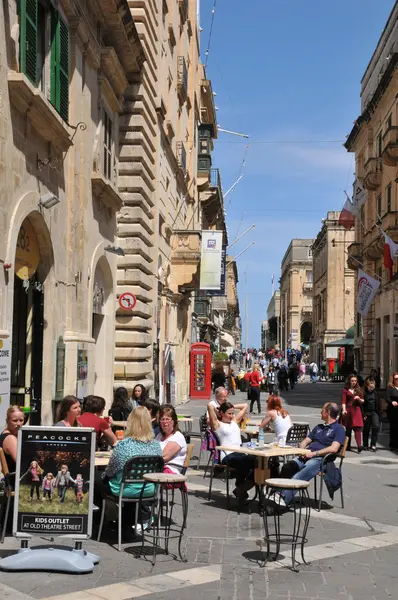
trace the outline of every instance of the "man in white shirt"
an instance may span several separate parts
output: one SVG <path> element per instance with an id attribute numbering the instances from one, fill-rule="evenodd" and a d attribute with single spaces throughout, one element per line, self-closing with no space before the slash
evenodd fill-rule
<path id="1" fill-rule="evenodd" d="M 215 398 L 209 402 L 215 407 L 216 411 L 218 411 L 219 407 L 223 404 L 228 401 L 229 393 L 227 389 L 221 386 L 215 389 Z M 234 404 L 234 408 L 238 410 L 242 409 L 247 404 Z M 209 414 L 207 410 L 207 419 L 209 422 Z"/>

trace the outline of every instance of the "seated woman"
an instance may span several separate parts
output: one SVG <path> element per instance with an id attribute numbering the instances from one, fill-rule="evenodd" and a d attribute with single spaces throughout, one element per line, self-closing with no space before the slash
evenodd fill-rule
<path id="1" fill-rule="evenodd" d="M 186 458 L 187 446 L 185 438 L 178 428 L 178 420 L 177 415 L 173 406 L 167 404 L 160 407 L 159 415 L 159 423 L 160 433 L 156 436 L 156 440 L 159 441 L 162 449 L 163 458 L 165 462 L 165 472 L 169 472 L 177 474 L 181 473 Z"/>
<path id="2" fill-rule="evenodd" d="M 114 392 L 114 397 L 112 405 L 110 410 L 108 411 L 113 420 L 120 421 L 127 421 L 128 417 L 133 409 L 134 407 L 134 403 L 129 397 L 127 389 L 124 387 L 118 387 Z"/>
<path id="3" fill-rule="evenodd" d="M 148 411 L 145 407 L 137 407 L 129 415 L 124 439 L 119 441 L 112 452 L 111 457 L 102 480 L 102 491 L 110 492 L 114 495 L 119 495 L 120 491 L 124 466 L 129 460 L 137 456 L 157 456 L 162 457 L 162 450 L 159 442 L 155 441 L 150 415 Z M 135 484 L 129 484 L 124 487 L 123 496 L 129 498 L 138 498 L 142 490 L 142 484 L 139 483 Z M 125 512 L 123 512 L 123 526 L 131 527 L 133 523 L 134 512 L 127 504 Z M 145 497 L 153 495 L 155 486 L 146 484 L 144 494 Z"/>
<path id="4" fill-rule="evenodd" d="M 233 404 L 226 402 L 219 407 L 220 421 L 213 405 L 209 402 L 208 407 L 211 428 L 216 434 L 220 441 L 220 445 L 233 446 L 241 446 L 241 434 L 239 426 L 240 421 L 244 418 L 247 410 L 247 403 L 235 416 L 235 409 Z M 248 490 L 254 486 L 253 473 L 255 465 L 255 457 L 230 451 L 220 452 L 222 464 L 226 464 L 235 469 L 237 473 L 236 482 L 236 487 L 233 492 L 236 497 L 243 499 L 248 498 Z"/>
<path id="5" fill-rule="evenodd" d="M 78 417 L 80 417 L 81 413 L 81 407 L 80 402 L 76 396 L 68 395 L 62 400 L 57 409 L 56 416 L 56 421 L 55 426 L 60 427 L 79 427 Z"/>
<path id="6" fill-rule="evenodd" d="M 8 408 L 6 415 L 6 426 L 0 435 L 0 448 L 3 449 L 9 472 L 14 474 L 16 470 L 17 450 L 17 442 L 18 430 L 24 425 L 24 415 L 19 406 L 13 405 Z"/>
<path id="7" fill-rule="evenodd" d="M 111 428 L 111 421 L 110 417 L 106 418 L 103 418 L 103 414 L 105 409 L 106 403 L 104 398 L 94 395 L 90 395 L 85 398 L 84 407 L 84 413 L 77 418 L 82 427 L 91 427 L 95 429 L 97 437 L 97 447 L 101 445 L 104 441 L 113 447 L 116 443 L 117 439 Z"/>
<path id="8" fill-rule="evenodd" d="M 158 418 L 159 418 L 160 405 L 158 401 L 154 399 L 149 398 L 145 401 L 144 405 L 147 409 L 151 415 L 151 419 L 154 435 L 157 436 L 160 431 Z"/>
<path id="9" fill-rule="evenodd" d="M 260 426 L 262 428 L 269 426 L 273 429 L 275 436 L 278 440 L 279 445 L 283 446 L 286 442 L 287 431 L 292 427 L 293 424 L 287 411 L 282 406 L 281 398 L 276 395 L 270 395 L 267 400 L 267 412 Z"/>

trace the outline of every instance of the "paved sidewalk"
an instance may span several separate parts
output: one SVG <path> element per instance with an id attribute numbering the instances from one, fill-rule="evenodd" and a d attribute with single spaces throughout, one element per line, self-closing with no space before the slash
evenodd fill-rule
<path id="1" fill-rule="evenodd" d="M 115 535 L 108 531 L 102 543 L 91 541 L 85 545 L 86 549 L 99 554 L 102 560 L 92 574 L 79 576 L 38 573 L 0 573 L 0 599 L 23 600 L 57 598 L 61 600 L 124 600 L 141 597 L 151 600 L 197 600 L 204 597 L 225 600 L 300 600 L 382 600 L 396 597 L 398 592 L 398 572 L 396 561 L 398 547 L 397 492 L 398 456 L 381 449 L 377 454 L 349 452 L 344 469 L 345 510 L 339 509 L 339 495 L 334 508 L 329 498 L 320 513 L 312 511 L 305 555 L 310 564 L 299 566 L 300 573 L 290 571 L 290 552 L 283 546 L 277 562 L 271 562 L 264 568 L 260 566 L 262 555 L 257 542 L 262 536 L 262 522 L 255 506 L 238 513 L 235 500 L 231 500 L 231 511 L 226 510 L 225 482 L 215 480 L 215 489 L 211 502 L 207 498 L 208 482 L 201 471 L 191 470 L 189 477 L 189 518 L 185 540 L 188 562 L 183 563 L 161 553 L 154 568 L 147 559 L 134 557 L 133 544 L 124 544 L 121 554 L 115 548 Z M 319 409 L 323 402 L 340 398 L 341 385 L 326 384 L 304 384 L 286 395 L 291 413 L 298 420 L 308 419 L 311 426 L 319 420 Z M 191 402 L 178 411 L 196 416 L 204 413 L 206 403 Z M 13 538 L 7 537 L 0 557 L 19 547 Z M 172 543 L 171 552 L 176 551 L 176 544 Z M 288 525 L 289 514 L 283 522 Z M 243 399 L 240 393 L 235 401 Z"/>

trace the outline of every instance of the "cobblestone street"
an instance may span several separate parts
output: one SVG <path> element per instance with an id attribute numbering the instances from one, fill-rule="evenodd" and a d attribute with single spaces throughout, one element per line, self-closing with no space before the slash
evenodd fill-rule
<path id="1" fill-rule="evenodd" d="M 398 573 L 396 567 L 396 553 L 398 545 L 397 505 L 396 501 L 398 458 L 383 448 L 374 455 L 365 452 L 358 456 L 355 450 L 347 455 L 344 467 L 344 483 L 345 509 L 339 508 L 339 495 L 335 496 L 336 506 L 332 506 L 328 497 L 321 513 L 312 510 L 305 555 L 309 565 L 299 564 L 299 574 L 290 570 L 290 548 L 282 547 L 278 561 L 260 567 L 263 556 L 256 542 L 262 537 L 263 526 L 255 504 L 238 514 L 235 499 L 231 500 L 231 511 L 226 508 L 225 482 L 216 479 L 212 501 L 207 501 L 208 479 L 203 479 L 203 470 L 191 470 L 189 480 L 189 519 L 185 541 L 188 561 L 184 563 L 159 553 L 154 569 L 148 559 L 134 557 L 134 545 L 125 543 L 121 554 L 112 545 L 116 540 L 109 531 L 101 544 L 91 540 L 85 548 L 100 555 L 101 561 L 92 574 L 79 576 L 36 573 L 0 573 L 2 586 L 0 597 L 18 600 L 53 598 L 73 600 L 126 599 L 145 596 L 150 600 L 178 598 L 192 600 L 199 598 L 291 600 L 305 599 L 342 600 L 380 600 L 396 597 L 398 590 Z M 319 409 L 325 400 L 338 400 L 341 385 L 328 383 L 305 384 L 288 393 L 285 400 L 294 421 L 309 421 L 311 426 L 319 421 Z M 197 401 L 182 406 L 181 412 L 197 417 L 204 412 L 205 403 Z M 5 557 L 18 543 L 8 536 L 0 554 Z M 381 445 L 385 444 L 386 436 L 383 432 L 380 437 Z M 238 393 L 234 400 L 243 400 L 243 394 Z"/>

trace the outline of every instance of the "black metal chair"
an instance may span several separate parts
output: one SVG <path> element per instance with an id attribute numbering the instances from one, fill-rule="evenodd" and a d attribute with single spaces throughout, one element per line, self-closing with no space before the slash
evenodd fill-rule
<path id="1" fill-rule="evenodd" d="M 286 437 L 286 441 L 285 445 L 288 446 L 296 447 L 306 438 L 309 431 L 309 427 L 308 423 L 293 423 L 292 427 L 288 431 Z"/>
<path id="2" fill-rule="evenodd" d="M 198 458 L 197 469 L 199 471 L 202 452 L 202 445 L 204 438 L 205 440 L 205 435 L 207 427 L 207 415 L 205 412 L 205 414 L 199 417 L 199 431 L 197 432 L 189 432 L 189 438 L 198 438 L 200 439 L 199 455 Z M 190 441 L 190 439 L 189 440 L 188 444 Z"/>
<path id="3" fill-rule="evenodd" d="M 230 504 L 229 481 L 231 473 L 235 471 L 235 469 L 227 464 L 222 464 L 221 462 L 215 463 L 215 456 L 218 451 L 215 449 L 209 448 L 210 455 L 208 464 L 207 464 L 204 477 L 206 475 L 208 467 L 210 466 L 210 481 L 209 486 L 208 499 L 211 500 L 212 486 L 215 470 L 219 470 L 225 473 L 226 486 L 227 498 L 227 502 L 228 510 Z M 219 446 L 221 445 L 220 441 L 216 433 L 212 432 L 213 435 L 216 441 L 216 445 Z M 209 430 L 206 430 L 206 435 L 209 436 Z"/>
<path id="4" fill-rule="evenodd" d="M 343 463 L 345 456 L 349 440 L 346 436 L 344 444 L 340 451 L 337 453 L 330 453 L 324 456 L 322 461 L 321 466 L 319 473 L 315 476 L 314 481 L 314 500 L 318 505 L 317 509 L 319 513 L 321 509 L 323 487 L 324 485 L 324 477 L 326 466 L 329 462 L 338 461 L 337 467 L 342 477 L 342 469 Z M 341 500 L 341 508 L 345 509 L 344 508 L 343 482 L 343 478 L 342 478 L 340 490 Z M 318 476 L 320 479 L 320 487 L 319 500 L 317 500 L 317 480 Z"/>
<path id="5" fill-rule="evenodd" d="M 158 473 L 163 471 L 164 461 L 162 457 L 158 456 L 137 456 L 126 462 L 123 471 L 119 496 L 113 495 L 110 491 L 103 494 L 102 510 L 100 523 L 97 540 L 100 541 L 106 509 L 106 502 L 113 502 L 118 508 L 118 550 L 121 551 L 122 525 L 122 509 L 125 504 L 135 504 L 135 531 L 137 531 L 138 517 L 138 511 L 140 503 L 154 503 L 156 499 L 156 489 L 151 496 L 141 497 L 139 492 L 136 498 L 123 497 L 124 487 L 130 484 L 140 484 L 144 485 L 143 475 L 147 473 Z"/>

